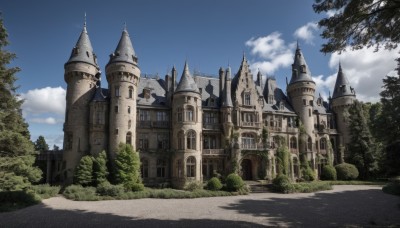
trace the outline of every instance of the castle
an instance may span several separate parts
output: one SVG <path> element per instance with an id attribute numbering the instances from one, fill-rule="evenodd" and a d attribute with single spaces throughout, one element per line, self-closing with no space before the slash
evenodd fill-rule
<path id="1" fill-rule="evenodd" d="M 290 153 L 290 176 L 295 179 L 300 177 L 300 151 L 304 154 L 317 175 L 324 165 L 339 159 L 339 148 L 347 144 L 350 139 L 346 111 L 356 98 L 354 90 L 343 73 L 340 64 L 333 95 L 327 102 L 320 96 L 315 96 L 316 86 L 301 50 L 298 45 L 295 53 L 291 78 L 287 85 L 287 94 L 278 88 L 275 78 L 267 77 L 265 81 L 259 71 L 255 81 L 244 54 L 238 72 L 234 75 L 229 68 L 219 68 L 219 77 L 192 74 L 186 62 L 179 81 L 177 81 L 178 72 L 175 67 L 164 78 L 143 76 L 138 65 L 138 60 L 128 33 L 125 27 L 117 46 L 105 68 L 108 89 L 101 88 L 101 79 L 100 70 L 85 25 L 70 57 L 64 66 L 65 70 L 64 78 L 67 85 L 62 176 L 65 181 L 72 181 L 74 170 L 83 155 L 96 155 L 103 150 L 107 151 L 109 158 L 115 158 L 119 142 L 130 144 L 139 152 L 141 163 L 141 173 L 144 183 L 151 184 L 168 182 L 179 189 L 191 181 L 201 181 L 212 177 L 215 172 L 227 174 L 235 169 L 245 180 L 272 178 L 276 175 L 277 169 L 276 149 L 280 139 L 284 138 Z M 299 138 L 305 136 L 303 144 Z"/>

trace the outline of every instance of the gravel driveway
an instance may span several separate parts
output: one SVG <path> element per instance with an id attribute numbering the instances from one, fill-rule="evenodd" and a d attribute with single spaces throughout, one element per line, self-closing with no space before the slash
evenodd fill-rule
<path id="1" fill-rule="evenodd" d="M 382 226 L 396 225 L 400 227 L 400 197 L 386 194 L 381 191 L 381 187 L 373 186 L 334 186 L 334 190 L 313 193 L 291 194 L 258 193 L 244 196 L 189 199 L 151 199 L 79 202 L 67 200 L 61 197 L 57 197 L 45 200 L 40 204 L 14 212 L 0 213 L 0 227 L 207 227 L 250 227 L 273 226 L 305 227 Z"/>

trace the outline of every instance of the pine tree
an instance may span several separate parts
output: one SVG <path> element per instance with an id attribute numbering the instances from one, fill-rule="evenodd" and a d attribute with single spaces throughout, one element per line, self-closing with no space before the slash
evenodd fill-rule
<path id="1" fill-rule="evenodd" d="M 49 147 L 45 140 L 46 139 L 42 136 L 39 136 L 37 140 L 35 141 L 34 146 L 36 151 L 41 153 L 49 150 Z"/>
<path id="2" fill-rule="evenodd" d="M 141 183 L 140 172 L 140 161 L 138 153 L 134 151 L 131 145 L 130 144 L 126 144 L 120 143 L 117 156 L 116 155 L 115 164 L 116 168 L 115 173 L 116 181 L 118 184 L 131 183 Z"/>
<path id="3" fill-rule="evenodd" d="M 45 140 L 45 139 L 43 136 L 39 136 L 37 140 L 34 143 L 34 147 L 36 152 L 39 154 L 49 150 L 49 147 Z M 43 173 L 41 182 L 45 182 L 47 178 L 47 161 L 45 160 L 39 160 L 37 155 L 36 157 L 34 165 L 34 166 L 39 167 L 42 172 Z"/>
<path id="4" fill-rule="evenodd" d="M 19 190 L 29 187 L 32 182 L 36 182 L 40 180 L 42 174 L 39 168 L 33 167 L 35 151 L 33 143 L 30 140 L 30 135 L 27 124 L 24 120 L 20 111 L 23 100 L 19 99 L 16 92 L 17 86 L 15 86 L 16 79 L 16 73 L 21 70 L 17 67 L 7 67 L 16 56 L 13 54 L 3 49 L 8 45 L 8 35 L 3 23 L 2 17 L 0 20 L 0 191 Z"/>
<path id="5" fill-rule="evenodd" d="M 75 170 L 74 177 L 74 182 L 75 184 L 79 184 L 83 186 L 89 186 L 92 184 L 93 180 L 93 158 L 90 156 L 86 156 L 82 157 L 78 165 Z"/>
<path id="6" fill-rule="evenodd" d="M 93 175 L 95 184 L 98 185 L 107 181 L 107 177 L 109 173 L 108 171 L 107 164 L 107 156 L 105 151 L 103 150 L 93 161 Z"/>
<path id="7" fill-rule="evenodd" d="M 364 111 L 363 104 L 357 101 L 355 101 L 352 108 L 349 109 L 349 115 L 350 124 L 349 126 L 351 138 L 351 143 L 349 143 L 349 162 L 357 167 L 360 173 L 360 178 L 365 179 L 370 178 L 373 173 L 377 171 L 377 159 L 375 144 L 372 136 L 370 132 L 368 124 L 367 115 Z"/>

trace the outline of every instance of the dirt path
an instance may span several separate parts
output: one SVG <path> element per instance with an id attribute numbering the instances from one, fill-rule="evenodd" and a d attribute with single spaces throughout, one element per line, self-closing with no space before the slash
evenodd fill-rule
<path id="1" fill-rule="evenodd" d="M 0 214 L 0 227 L 151 227 L 242 227 L 275 226 L 314 227 L 372 226 L 376 225 L 381 226 L 396 225 L 400 226 L 400 197 L 385 194 L 381 191 L 381 187 L 371 186 L 334 186 L 334 190 L 316 193 L 294 194 L 281 194 L 267 193 L 251 194 L 246 196 L 187 199 L 147 199 L 131 200 L 84 202 L 72 201 L 59 197 L 44 200 L 42 204 L 13 212 Z"/>

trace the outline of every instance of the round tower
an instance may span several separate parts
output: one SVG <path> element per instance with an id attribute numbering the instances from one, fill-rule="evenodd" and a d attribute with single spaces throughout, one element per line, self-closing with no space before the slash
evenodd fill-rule
<path id="1" fill-rule="evenodd" d="M 116 49 L 110 56 L 110 60 L 106 66 L 106 75 L 109 87 L 110 108 L 109 115 L 109 153 L 112 159 L 117 151 L 119 143 L 124 143 L 131 144 L 135 149 L 136 135 L 136 108 L 137 88 L 140 77 L 140 70 L 137 63 L 137 58 L 128 33 L 125 27 Z"/>
<path id="2" fill-rule="evenodd" d="M 201 147 L 202 125 L 202 99 L 198 88 L 194 80 L 190 74 L 187 63 L 186 63 L 179 83 L 173 96 L 172 113 L 172 147 L 176 152 L 173 159 L 174 167 L 172 178 L 173 185 L 178 188 L 183 188 L 187 182 L 196 181 L 202 181 L 201 165 L 202 163 Z"/>
<path id="3" fill-rule="evenodd" d="M 64 128 L 64 148 L 63 159 L 64 163 L 63 167 L 64 169 L 63 178 L 67 183 L 72 181 L 73 171 L 80 161 L 81 157 L 89 153 L 89 104 L 96 90 L 96 84 L 100 79 L 100 72 L 96 57 L 93 50 L 86 28 L 86 24 L 85 22 L 84 27 L 76 44 L 73 49 L 70 57 L 64 66 L 65 71 L 64 78 L 67 84 L 66 101 L 66 108 Z"/>
<path id="4" fill-rule="evenodd" d="M 339 138 L 339 145 L 345 146 L 349 143 L 351 139 L 349 129 L 349 121 L 348 119 L 349 115 L 348 110 L 353 103 L 356 98 L 355 91 L 350 85 L 348 80 L 342 70 L 341 64 L 339 62 L 339 69 L 332 98 L 332 108 L 336 116 L 337 129 L 341 136 Z"/>
<path id="5" fill-rule="evenodd" d="M 306 151 L 308 152 L 315 151 L 314 144 L 315 140 L 314 127 L 314 123 L 313 110 L 315 89 L 316 85 L 314 81 L 312 80 L 310 71 L 299 47 L 297 46 L 293 64 L 292 65 L 292 76 L 289 84 L 287 87 L 287 92 L 290 99 L 292 105 L 300 120 L 303 125 L 308 136 L 307 141 Z M 309 153 L 309 158 L 311 158 Z"/>

